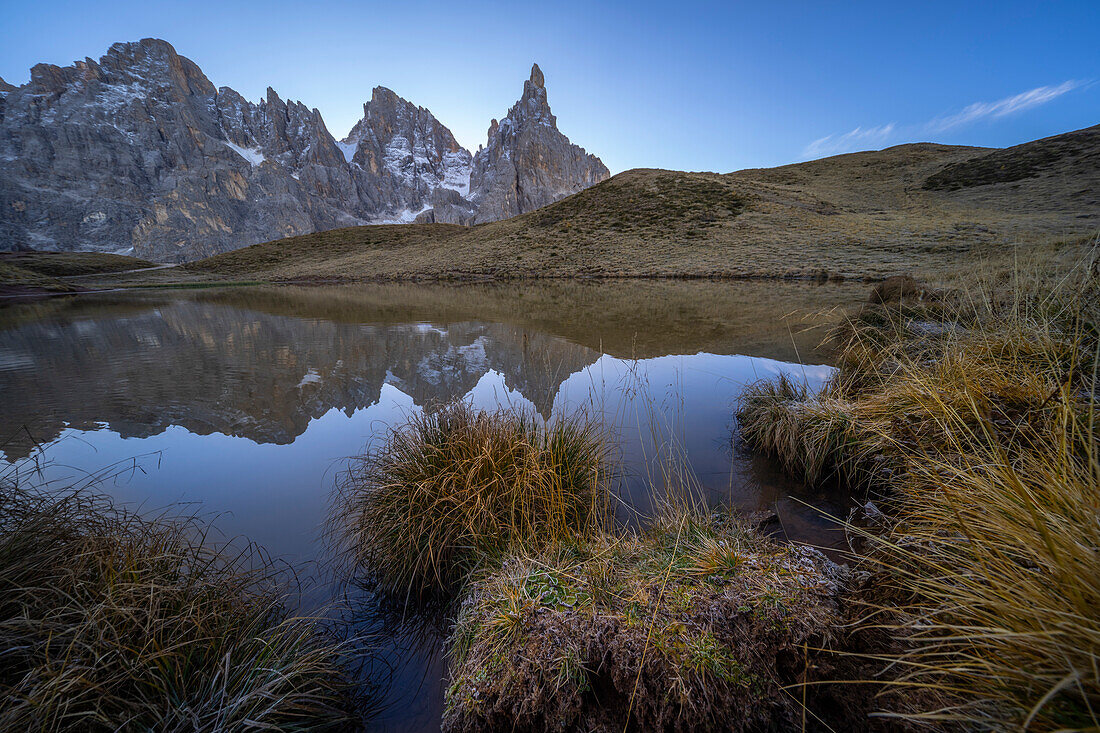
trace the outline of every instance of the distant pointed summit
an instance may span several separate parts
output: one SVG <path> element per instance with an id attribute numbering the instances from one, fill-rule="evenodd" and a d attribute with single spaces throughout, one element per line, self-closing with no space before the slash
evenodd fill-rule
<path id="1" fill-rule="evenodd" d="M 537 63 L 534 63 L 532 67 L 530 78 L 530 83 L 537 88 L 544 88 L 545 84 L 544 76 Z"/>
<path id="2" fill-rule="evenodd" d="M 373 89 L 371 100 L 365 104 L 363 117 L 339 145 L 352 169 L 384 210 L 374 218 L 375 222 L 411 222 L 419 215 L 436 208 L 439 215 L 431 220 L 463 223 L 473 216 L 473 208 L 464 197 L 468 190 L 472 155 L 460 146 L 449 129 L 437 120 L 428 109 L 413 104 L 386 87 L 378 86 Z M 446 204 L 454 204 L 454 210 L 442 211 Z"/>
<path id="3" fill-rule="evenodd" d="M 574 145 L 559 131 L 548 102 L 543 71 L 534 63 L 521 97 L 504 118 L 491 124 L 486 145 L 474 157 L 470 185 L 470 197 L 477 207 L 475 224 L 510 217 L 541 207 L 607 179 L 611 174 L 599 158 Z"/>

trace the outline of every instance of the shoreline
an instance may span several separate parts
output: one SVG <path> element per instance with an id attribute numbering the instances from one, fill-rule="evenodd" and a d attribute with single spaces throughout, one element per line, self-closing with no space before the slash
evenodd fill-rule
<path id="1" fill-rule="evenodd" d="M 635 275 L 553 275 L 428 275 L 303 278 L 227 281 L 207 280 L 158 283 L 137 283 L 95 289 L 83 288 L 61 291 L 25 286 L 0 286 L 0 299 L 25 300 L 58 296 L 88 295 L 143 290 L 166 290 L 269 286 L 323 287 L 362 284 L 429 284 L 452 285 L 537 282 L 544 281 L 607 282 L 638 281 L 784 282 L 831 284 L 860 282 L 873 283 L 888 279 L 891 275 L 869 276 L 858 278 L 817 274 L 747 274 L 743 275 L 673 274 L 662 274 Z"/>

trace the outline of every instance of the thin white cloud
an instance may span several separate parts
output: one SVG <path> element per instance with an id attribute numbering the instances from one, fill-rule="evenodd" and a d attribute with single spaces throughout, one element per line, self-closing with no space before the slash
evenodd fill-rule
<path id="1" fill-rule="evenodd" d="M 958 113 L 933 120 L 925 125 L 925 129 L 931 132 L 941 132 L 987 118 L 999 118 L 1020 112 L 1051 102 L 1067 93 L 1084 86 L 1084 81 L 1068 80 L 1056 86 L 1044 86 L 1035 88 L 1022 93 L 992 102 L 978 102 L 968 106 Z"/>
<path id="2" fill-rule="evenodd" d="M 860 150 L 883 142 L 891 138 L 895 130 L 895 123 L 890 123 L 882 126 L 868 128 L 858 127 L 845 134 L 826 136 L 815 140 L 805 147 L 803 154 L 806 158 L 816 158 Z"/>
<path id="3" fill-rule="evenodd" d="M 892 123 L 876 127 L 858 127 L 847 133 L 822 137 L 812 142 L 803 149 L 804 159 L 810 159 L 879 147 L 904 138 L 912 139 L 920 135 L 940 133 L 986 119 L 998 119 L 1046 104 L 1072 91 L 1089 86 L 1092 82 L 1069 80 L 1057 85 L 1038 87 L 997 101 L 973 103 L 957 113 L 933 119 L 920 125 L 902 126 Z"/>

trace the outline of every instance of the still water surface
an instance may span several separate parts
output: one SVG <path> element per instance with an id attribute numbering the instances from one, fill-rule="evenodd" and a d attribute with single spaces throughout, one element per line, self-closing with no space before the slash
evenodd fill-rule
<path id="1" fill-rule="evenodd" d="M 319 569 L 326 559 L 320 537 L 337 475 L 348 461 L 410 415 L 442 402 L 461 398 L 483 407 L 514 406 L 546 417 L 582 408 L 603 418 L 617 439 L 622 522 L 637 522 L 650 508 L 650 479 L 670 456 L 681 456 L 706 490 L 708 500 L 743 512 L 774 510 L 778 534 L 830 548 L 843 540 L 821 513 L 846 514 L 846 498 L 802 487 L 732 442 L 732 406 L 745 383 L 783 373 L 818 387 L 831 371 L 819 345 L 827 310 L 852 303 L 862 295 L 858 286 L 796 283 L 633 281 L 450 286 L 390 285 L 261 288 L 89 295 L 0 307 L 0 456 L 9 464 L 44 455 L 49 479 L 61 482 L 114 465 L 131 465 L 100 487 L 121 501 L 149 512 L 185 501 L 214 516 L 223 534 L 248 538 L 300 570 L 308 603 L 326 602 L 333 589 Z M 375 670 L 383 699 L 378 730 L 437 730 L 442 703 L 442 641 L 438 633 L 408 633 L 381 627 L 384 639 Z"/>

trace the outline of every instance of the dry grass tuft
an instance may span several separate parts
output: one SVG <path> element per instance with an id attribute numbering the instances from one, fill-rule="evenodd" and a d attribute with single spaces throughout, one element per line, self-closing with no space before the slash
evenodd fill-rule
<path id="1" fill-rule="evenodd" d="M 1041 435 L 1006 444 L 958 423 L 955 442 L 911 465 L 910 474 L 899 484 L 894 503 L 900 522 L 888 536 L 872 538 L 872 563 L 886 570 L 894 588 L 913 601 L 899 630 L 909 634 L 910 651 L 898 658 L 904 674 L 898 683 L 948 692 L 949 703 L 934 711 L 921 711 L 914 717 L 984 726 L 1033 729 L 1095 729 L 1100 721 L 1100 476 L 1095 401 L 1086 407 L 1060 401 L 1052 410 L 1050 427 Z"/>
<path id="2" fill-rule="evenodd" d="M 254 549 L 230 557 L 204 545 L 206 528 L 195 519 L 143 519 L 114 507 L 107 499 L 84 490 L 67 492 L 37 490 L 6 481 L 0 483 L 0 729 L 68 731 L 114 730 L 203 731 L 255 729 L 302 730 L 343 729 L 349 722 L 351 684 L 341 661 L 341 649 L 314 620 L 286 617 L 278 575 Z"/>
<path id="3" fill-rule="evenodd" d="M 737 416 L 741 436 L 753 447 L 778 457 L 787 469 L 813 483 L 836 473 L 855 480 L 860 464 L 859 424 L 855 418 L 852 404 L 835 393 L 826 392 L 821 395 L 811 395 L 805 385 L 797 384 L 784 374 L 777 380 L 762 380 L 747 386 L 740 395 Z"/>
<path id="4" fill-rule="evenodd" d="M 883 535 L 861 531 L 870 546 L 865 561 L 880 577 L 879 594 L 868 602 L 884 613 L 881 623 L 907 644 L 905 652 L 891 657 L 898 687 L 930 693 L 936 703 L 893 710 L 886 714 L 911 720 L 988 729 L 1093 729 L 1100 725 L 1100 430 L 1097 420 L 1097 373 L 1100 350 L 1100 283 L 1095 242 L 1046 260 L 991 263 L 953 291 L 954 306 L 911 304 L 856 314 L 844 328 L 839 373 L 820 395 L 808 395 L 787 385 L 757 386 L 745 397 L 740 418 L 745 437 L 796 471 L 805 471 L 808 461 L 797 454 L 815 444 L 816 416 L 836 400 L 846 404 L 850 440 L 832 443 L 816 465 L 857 465 L 883 495 L 894 525 Z"/>
<path id="5" fill-rule="evenodd" d="M 424 412 L 390 433 L 385 443 L 358 461 L 346 475 L 335 523 L 337 536 L 357 572 L 371 577 L 388 591 L 405 594 L 452 589 L 484 564 L 497 562 L 507 552 L 521 546 L 530 548 L 601 528 L 609 517 L 608 444 L 602 427 L 581 413 L 544 423 L 537 416 L 521 411 L 479 412 L 463 402 Z"/>

